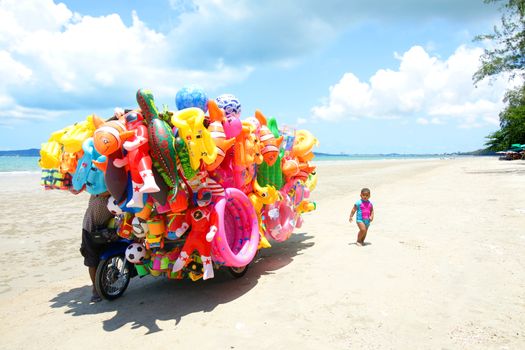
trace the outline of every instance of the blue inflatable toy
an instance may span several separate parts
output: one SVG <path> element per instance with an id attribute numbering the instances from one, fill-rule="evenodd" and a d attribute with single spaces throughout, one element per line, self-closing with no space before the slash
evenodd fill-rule
<path id="1" fill-rule="evenodd" d="M 201 109 L 206 113 L 207 111 L 207 103 L 208 99 L 207 95 L 204 90 L 200 87 L 195 85 L 190 85 L 182 88 L 177 92 L 175 100 L 177 109 L 180 110 L 187 108 L 193 107 L 197 107 Z"/>
<path id="2" fill-rule="evenodd" d="M 84 153 L 83 157 L 78 161 L 76 170 L 73 175 L 72 182 L 73 188 L 77 191 L 82 190 L 85 185 L 85 190 L 89 193 L 94 195 L 102 193 L 107 191 L 104 179 L 104 173 L 93 165 L 92 160 L 100 158 L 100 154 L 96 150 L 93 143 L 93 139 L 92 137 L 85 140 L 82 146 Z"/>

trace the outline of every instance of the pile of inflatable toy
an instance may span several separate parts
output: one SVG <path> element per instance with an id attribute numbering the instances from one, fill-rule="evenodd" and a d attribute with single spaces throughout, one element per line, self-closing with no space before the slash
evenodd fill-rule
<path id="1" fill-rule="evenodd" d="M 47 189 L 60 189 L 75 192 L 86 191 L 92 194 L 110 193 L 108 207 L 116 216 L 114 225 L 120 237 L 133 241 L 126 251 L 126 258 L 134 264 L 139 274 L 166 275 L 170 278 L 208 279 L 214 277 L 214 268 L 225 266 L 239 268 L 250 264 L 258 249 L 271 247 L 271 241 L 281 242 L 288 239 L 295 228 L 302 225 L 302 214 L 315 209 L 315 203 L 308 199 L 316 185 L 317 177 L 311 162 L 317 140 L 309 131 L 278 127 L 276 118 L 266 118 L 260 111 L 241 121 L 241 104 L 234 95 L 223 95 L 211 100 L 200 87 L 190 86 L 181 89 L 176 96 L 177 111 L 157 110 L 151 91 L 142 89 L 136 93 L 137 107 L 129 110 L 115 109 L 115 115 L 105 121 L 95 115 L 90 115 L 83 121 L 53 133 L 41 149 L 42 185 Z"/>

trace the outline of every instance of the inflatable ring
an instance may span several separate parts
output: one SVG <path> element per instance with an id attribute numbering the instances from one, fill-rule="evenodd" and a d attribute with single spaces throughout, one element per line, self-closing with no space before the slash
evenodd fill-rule
<path id="1" fill-rule="evenodd" d="M 255 210 L 247 196 L 240 190 L 233 188 L 229 188 L 225 190 L 226 196 L 220 199 L 215 206 L 218 218 L 218 230 L 212 242 L 212 256 L 214 261 L 225 266 L 238 267 L 242 267 L 248 265 L 253 259 L 257 251 L 260 237 L 259 233 L 257 217 Z"/>
<path id="2" fill-rule="evenodd" d="M 293 154 L 298 157 L 308 157 L 308 154 L 312 152 L 313 148 L 318 142 L 316 138 L 314 137 L 312 133 L 307 130 L 302 129 L 295 132 L 295 138 L 294 143 L 292 149 Z M 310 156 L 312 158 L 306 160 L 310 160 L 314 157 Z"/>
<path id="3" fill-rule="evenodd" d="M 281 193 L 283 199 L 265 207 L 264 222 L 266 226 L 266 230 L 265 234 L 276 241 L 282 242 L 288 239 L 292 233 L 295 227 L 295 214 L 292 208 L 292 204 L 289 196 L 285 193 Z"/>

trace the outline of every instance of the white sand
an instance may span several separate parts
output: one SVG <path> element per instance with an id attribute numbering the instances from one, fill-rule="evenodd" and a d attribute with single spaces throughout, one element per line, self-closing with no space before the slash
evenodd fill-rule
<path id="1" fill-rule="evenodd" d="M 87 194 L 76 196 L 58 191 L 44 191 L 39 188 L 38 175 L 0 175 L 0 235 L 2 242 L 0 249 L 0 332 L 2 349 L 59 349 L 112 347 L 116 348 L 243 349 L 345 349 L 356 348 L 379 349 L 523 349 L 525 343 L 525 161 L 502 162 L 492 158 L 464 158 L 459 159 L 411 160 L 318 163 L 319 184 L 312 197 L 318 202 L 318 211 L 305 215 L 305 224 L 287 241 L 262 252 L 245 277 L 235 281 L 225 272 L 216 273 L 216 278 L 205 282 L 172 281 L 162 277 L 134 278 L 124 296 L 115 301 L 89 304 L 90 282 L 79 252 L 81 219 L 87 202 Z M 371 188 L 376 217 L 370 229 L 366 248 L 354 245 L 357 229 L 355 223 L 348 224 L 348 213 L 364 185 Z"/>

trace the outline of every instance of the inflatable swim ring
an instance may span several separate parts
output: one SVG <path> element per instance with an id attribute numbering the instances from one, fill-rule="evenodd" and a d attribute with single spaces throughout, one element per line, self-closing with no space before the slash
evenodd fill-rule
<path id="1" fill-rule="evenodd" d="M 264 222 L 266 226 L 266 235 L 279 242 L 282 242 L 288 239 L 292 233 L 295 227 L 295 219 L 294 221 L 295 214 L 292 208 L 293 205 L 289 196 L 285 193 L 281 193 L 283 199 L 265 207 L 264 218 Z"/>
<path id="2" fill-rule="evenodd" d="M 238 267 L 242 267 L 248 265 L 253 259 L 257 251 L 259 240 L 259 234 L 257 216 L 253 207 L 247 196 L 240 190 L 233 188 L 227 188 L 225 197 L 219 200 L 215 207 L 218 217 L 218 231 L 212 242 L 212 256 L 214 261 L 225 266 Z"/>

